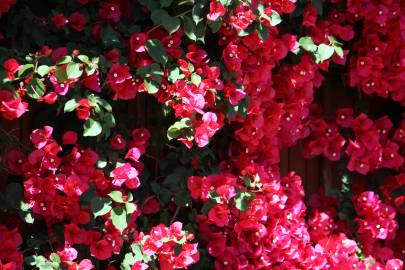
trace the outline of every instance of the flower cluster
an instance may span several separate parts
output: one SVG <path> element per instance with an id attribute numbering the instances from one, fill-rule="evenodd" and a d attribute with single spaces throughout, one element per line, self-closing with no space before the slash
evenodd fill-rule
<path id="1" fill-rule="evenodd" d="M 197 244 L 187 242 L 194 239 L 194 235 L 182 230 L 182 224 L 179 222 L 175 222 L 168 227 L 167 227 L 162 224 L 152 228 L 147 236 L 141 232 L 137 237 L 139 242 L 134 242 L 133 246 L 137 246 L 141 245 L 141 253 L 147 256 L 146 262 L 150 260 L 150 257 L 158 257 L 161 269 L 177 269 L 186 268 L 192 264 L 199 260 L 199 254 L 197 248 Z M 139 265 L 141 267 L 136 269 L 148 269 L 147 265 L 140 261 L 136 261 L 134 265 Z"/>
<path id="2" fill-rule="evenodd" d="M 36 149 L 26 157 L 20 151 L 12 150 L 8 152 L 7 159 L 11 171 L 24 177 L 25 199 L 36 218 L 43 218 L 49 227 L 50 233 L 53 234 L 53 226 L 58 223 L 64 221 L 64 243 L 53 240 L 59 247 L 54 255 L 59 257 L 58 262 L 73 269 L 94 269 L 91 260 L 84 259 L 79 262 L 74 262 L 78 257 L 78 251 L 76 246 L 88 246 L 91 256 L 99 260 L 107 260 L 115 254 L 121 254 L 124 242 L 123 236 L 133 234 L 134 242 L 140 245 L 143 253 L 149 256 L 156 255 L 164 269 L 173 269 L 184 268 L 198 260 L 197 244 L 188 243 L 195 237 L 183 230 L 180 222 L 173 223 L 169 229 L 161 225 L 151 230 L 150 236 L 136 230 L 135 220 L 142 213 L 133 201 L 131 192 L 124 193 L 124 185 L 128 190 L 139 188 L 140 182 L 138 176 L 143 167 L 139 159 L 146 150 L 150 136 L 149 130 L 143 128 L 132 130 L 130 139 L 127 143 L 122 135 L 116 134 L 111 141 L 111 147 L 117 151 L 128 150 L 125 155 L 125 163 L 118 164 L 111 172 L 111 177 L 106 176 L 98 163 L 100 157 L 93 149 L 79 146 L 76 132 L 68 131 L 63 136 L 63 146 L 73 146 L 70 152 L 60 156 L 63 149 L 52 136 L 53 128 L 48 126 L 32 131 L 30 138 Z M 4 244 L 8 252 L 0 256 L 5 263 L 15 263 L 19 268 L 22 264 L 21 255 L 10 253 L 9 250 L 16 250 L 22 239 L 16 231 L 8 232 L 4 229 L 4 235 L 0 238 L 10 244 Z M 104 227 L 105 231 L 86 229 L 86 223 L 101 222 Z M 51 255 L 50 261 L 43 257 L 35 258 L 35 265 L 51 263 L 53 259 Z M 177 244 L 181 244 L 182 250 L 179 254 L 173 252 Z M 84 197 L 90 192 L 96 192 L 90 201 Z M 128 218 L 128 222 L 123 224 L 120 215 L 124 215 L 124 220 Z M 139 269 L 147 269 L 146 265 L 141 264 Z M 83 204 L 83 200 L 88 203 Z"/>
<path id="3" fill-rule="evenodd" d="M 397 2 L 390 4 L 381 3 L 377 1 L 349 1 L 347 4 L 347 13 L 352 17 L 354 22 L 362 21 L 363 25 L 359 38 L 354 46 L 354 57 L 350 58 L 350 63 L 348 67 L 349 77 L 349 82 L 352 87 L 356 87 L 360 90 L 369 95 L 375 93 L 379 96 L 387 98 L 389 97 L 405 106 L 405 95 L 403 89 L 405 81 L 402 75 L 403 74 L 405 65 L 403 61 L 404 53 L 404 44 L 403 40 L 404 26 L 402 14 L 405 8 L 403 2 Z"/>
<path id="4" fill-rule="evenodd" d="M 0 113 L 3 119 L 11 120 L 16 119 L 20 117 L 27 111 L 28 103 L 22 101 L 20 97 L 18 98 L 13 98 L 11 92 L 6 90 L 0 90 L 0 100 L 1 102 Z"/>
<path id="5" fill-rule="evenodd" d="M 18 159 L 18 155 L 9 156 L 10 162 L 18 165 L 19 173 L 25 177 L 24 186 L 26 199 L 35 214 L 43 216 L 51 223 L 67 219 L 80 224 L 85 224 L 89 221 L 91 213 L 87 210 L 81 208 L 79 202 L 80 196 L 89 190 L 91 182 L 99 186 L 104 186 L 108 187 L 108 182 L 101 170 L 96 168 L 95 165 L 99 158 L 96 152 L 89 148 L 82 148 L 75 143 L 74 138 L 67 138 L 74 135 L 70 133 L 64 136 L 65 142 L 68 140 L 75 145 L 70 154 L 63 157 L 57 156 L 62 152 L 62 148 L 52 137 L 53 128 L 49 126 L 32 131 L 30 138 L 36 149 L 30 153 L 25 160 Z"/>
<path id="6" fill-rule="evenodd" d="M 189 148 L 191 148 L 194 140 L 200 148 L 207 145 L 213 136 L 223 125 L 223 114 L 206 110 L 214 109 L 218 98 L 216 95 L 223 90 L 232 89 L 225 93 L 231 93 L 226 97 L 235 105 L 243 98 L 243 94 L 237 98 L 231 95 L 238 90 L 229 81 L 226 87 L 220 77 L 220 69 L 216 66 L 208 66 L 209 61 L 208 54 L 203 50 L 194 45 L 189 45 L 184 59 L 177 59 L 178 65 L 169 75 L 169 80 L 174 81 L 174 84 L 163 83 L 161 86 L 162 90 L 155 94 L 160 102 L 172 108 L 176 117 L 182 119 L 183 124 L 179 125 L 174 125 L 169 130 L 168 136 L 176 138 Z M 169 40 L 168 48 L 175 46 L 175 41 Z"/>
<path id="7" fill-rule="evenodd" d="M 405 174 L 401 172 L 401 174 L 394 176 L 390 175 L 387 177 L 379 188 L 380 189 L 387 204 L 395 207 L 399 213 L 404 214 L 404 210 L 402 206 L 404 202 L 405 198 L 405 194 L 402 194 L 398 196 L 394 196 L 396 191 L 400 190 L 401 187 L 404 186 L 405 182 Z"/>
<path id="8" fill-rule="evenodd" d="M 309 124 L 310 132 L 311 130 L 310 136 L 305 139 L 303 147 L 303 153 L 306 158 L 312 158 L 321 154 L 322 154 L 330 160 L 336 161 L 340 159 L 343 146 L 345 145 L 346 141 L 343 136 L 339 132 L 339 130 L 337 126 L 333 124 L 327 123 L 324 119 L 320 118 L 321 119 L 313 119 Z"/>
<path id="9" fill-rule="evenodd" d="M 0 239 L 1 243 L 0 252 L 0 265 L 1 269 L 8 269 L 13 270 L 11 269 L 22 270 L 23 254 L 18 251 L 19 247 L 22 243 L 22 238 L 17 229 L 10 230 L 4 226 L 0 226 Z"/>
<path id="10" fill-rule="evenodd" d="M 384 116 L 374 121 L 369 118 L 366 114 L 362 113 L 355 117 L 352 108 L 344 108 L 336 111 L 334 123 L 330 124 L 321 118 L 317 118 L 311 121 L 309 125 L 311 132 L 310 136 L 306 138 L 303 149 L 305 157 L 311 158 L 321 154 L 325 155 L 328 159 L 334 161 L 339 160 L 343 151 L 349 158 L 347 168 L 351 171 L 355 171 L 361 174 L 366 174 L 371 171 L 375 171 L 381 168 L 386 168 L 399 170 L 404 161 L 401 152 L 403 143 L 395 137 L 392 131 L 394 125 L 388 116 Z M 347 128 L 353 132 L 354 138 L 346 138 L 341 135 L 339 128 L 343 129 Z M 342 148 L 347 144 L 345 150 Z"/>
<path id="11" fill-rule="evenodd" d="M 205 178 L 193 177 L 189 179 L 189 187 L 194 198 L 200 198 L 204 201 L 209 200 L 218 202 L 208 211 L 207 216 L 199 216 L 199 229 L 204 241 L 207 241 L 207 249 L 210 255 L 216 257 L 215 269 L 235 269 L 239 268 L 264 269 L 281 262 L 283 266 L 291 265 L 302 266 L 301 261 L 306 252 L 302 249 L 309 241 L 309 236 L 305 229 L 304 215 L 305 207 L 302 201 L 303 191 L 301 184 L 301 179 L 297 175 L 291 174 L 280 181 L 271 179 L 267 173 L 262 171 L 263 167 L 257 166 L 258 170 L 254 177 L 246 176 L 242 177 L 252 187 L 244 191 L 237 191 L 243 181 L 231 175 L 211 175 Z"/>
<path id="12" fill-rule="evenodd" d="M 309 55 L 303 55 L 298 65 L 283 65 L 278 72 L 274 72 L 273 76 L 268 76 L 276 66 L 277 62 L 286 57 L 289 51 L 294 51 L 299 47 L 295 37 L 287 34 L 281 36 L 275 26 L 269 29 L 271 37 L 262 42 L 256 32 L 242 38 L 232 37 L 235 33 L 231 31 L 224 31 L 230 26 L 223 26 L 223 37 L 220 41 L 220 45 L 226 45 L 222 56 L 225 64 L 229 70 L 238 74 L 237 81 L 243 84 L 246 92 L 250 98 L 249 106 L 246 110 L 246 118 L 237 117 L 233 122 L 241 122 L 240 127 L 235 130 L 235 140 L 241 144 L 234 152 L 253 156 L 253 152 L 257 158 L 267 159 L 267 164 L 275 164 L 279 162 L 279 155 L 280 149 L 292 146 L 307 135 L 305 125 L 309 110 L 308 106 L 312 102 L 314 88 L 319 87 L 323 78 L 318 71 L 319 67 L 312 60 Z"/>
<path id="13" fill-rule="evenodd" d="M 402 156 L 398 153 L 399 145 L 389 139 L 388 134 L 393 126 L 388 117 L 383 117 L 377 120 L 375 123 L 364 114 L 361 114 L 352 120 L 352 128 L 355 134 L 355 141 L 350 141 L 346 151 L 350 158 L 348 165 L 348 169 L 352 171 L 356 171 L 360 173 L 365 174 L 369 171 L 375 170 L 382 167 L 394 169 L 398 169 L 402 164 L 404 160 Z"/>
<path id="14" fill-rule="evenodd" d="M 358 216 L 355 220 L 359 227 L 358 228 L 359 238 L 362 244 L 363 251 L 367 254 L 370 253 L 374 249 L 379 249 L 375 242 L 378 239 L 395 239 L 395 232 L 398 226 L 397 222 L 395 220 L 396 213 L 394 208 L 389 205 L 382 203 L 376 194 L 373 192 L 368 191 L 360 194 L 354 199 L 354 205 Z"/>

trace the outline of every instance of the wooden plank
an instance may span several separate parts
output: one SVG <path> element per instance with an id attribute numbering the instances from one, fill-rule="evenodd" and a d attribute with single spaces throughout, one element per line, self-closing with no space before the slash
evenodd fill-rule
<path id="1" fill-rule="evenodd" d="M 307 202 L 309 201 L 308 200 L 311 196 L 319 191 L 321 181 L 320 176 L 320 167 L 321 157 L 316 157 L 318 158 L 308 159 L 305 161 L 305 165 L 306 171 L 304 180 L 305 196 Z"/>
<path id="2" fill-rule="evenodd" d="M 331 121 L 333 120 L 336 110 L 341 108 L 353 106 L 356 94 L 353 89 L 349 89 L 343 84 L 343 80 L 339 77 L 329 75 L 326 79 L 321 89 L 320 101 L 325 111 L 324 116 Z M 340 187 L 341 183 L 338 175 L 337 162 L 332 162 L 323 157 L 320 165 L 321 167 L 321 186 L 325 187 L 325 192 L 331 189 L 335 188 Z"/>
<path id="3" fill-rule="evenodd" d="M 289 149 L 289 171 L 293 171 L 298 175 L 305 181 L 305 160 L 303 157 L 300 144 L 297 145 Z"/>

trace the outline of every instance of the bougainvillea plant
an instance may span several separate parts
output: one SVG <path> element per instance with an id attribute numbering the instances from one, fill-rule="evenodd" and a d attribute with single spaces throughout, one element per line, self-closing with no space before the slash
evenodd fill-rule
<path id="1" fill-rule="evenodd" d="M 80 270 L 103 269 L 141 270 L 150 269 L 252 270 L 265 269 L 326 269 L 401 270 L 405 256 L 405 233 L 400 227 L 405 211 L 405 112 L 405 1 L 349 0 L 58 0 L 0 0 L 0 124 L 1 165 L 5 172 L 0 187 L 0 269 Z M 338 185 L 309 196 L 305 195 L 304 184 L 314 180 L 294 172 L 282 173 L 280 166 L 282 151 L 300 144 L 304 158 L 322 157 L 336 163 Z M 341 90 L 325 86 L 338 80 L 353 103 L 331 110 L 319 104 L 321 92 Z M 15 139 L 13 127 L 17 124 L 21 133 L 29 132 L 25 139 Z M 389 105 L 381 114 L 371 100 Z"/>

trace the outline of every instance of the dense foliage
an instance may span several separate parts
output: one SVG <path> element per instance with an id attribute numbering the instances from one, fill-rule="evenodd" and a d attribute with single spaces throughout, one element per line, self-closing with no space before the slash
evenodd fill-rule
<path id="1" fill-rule="evenodd" d="M 9 175 L 0 198 L 0 269 L 82 270 L 99 269 L 146 270 L 196 269 L 241 270 L 274 269 L 402 269 L 405 256 L 404 232 L 397 222 L 404 212 L 405 93 L 405 0 L 257 0 L 253 1 L 223 0 L 0 0 L 0 102 L 2 162 Z M 280 152 L 298 144 L 305 158 L 323 157 L 338 164 L 339 186 L 323 190 L 304 201 L 303 180 L 293 171 L 284 176 L 280 172 Z M 320 91 L 338 91 L 322 85 L 342 80 L 354 105 L 331 112 L 317 103 Z M 30 120 L 30 145 L 15 139 L 6 125 L 17 118 Z M 372 113 L 377 110 L 366 100 L 370 97 L 386 102 L 388 115 Z"/>

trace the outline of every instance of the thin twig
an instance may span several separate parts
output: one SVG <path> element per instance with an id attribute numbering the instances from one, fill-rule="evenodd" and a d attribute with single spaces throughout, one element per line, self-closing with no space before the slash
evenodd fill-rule
<path id="1" fill-rule="evenodd" d="M 176 151 L 177 147 L 175 147 L 167 143 L 165 144 L 168 148 L 175 149 Z"/>
<path id="2" fill-rule="evenodd" d="M 175 220 L 176 219 L 181 207 L 179 206 L 177 206 L 176 210 L 170 222 L 171 225 Z"/>
<path id="3" fill-rule="evenodd" d="M 9 132 L 0 127 L 0 132 L 4 133 L 7 138 L 8 138 L 10 142 L 14 142 L 14 143 L 19 145 L 20 146 L 24 149 L 28 151 L 31 151 L 30 147 L 29 147 L 25 145 L 20 142 L 18 137 L 17 136 L 10 133 L 11 132 L 19 129 L 14 129 Z"/>

